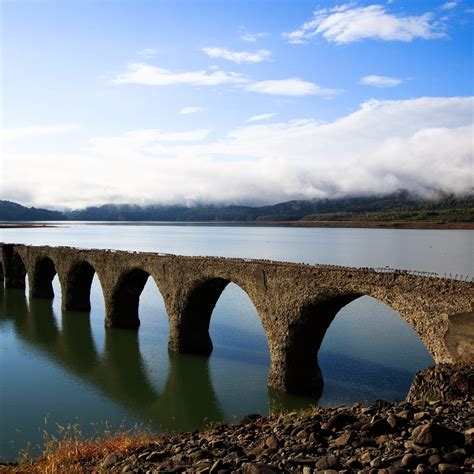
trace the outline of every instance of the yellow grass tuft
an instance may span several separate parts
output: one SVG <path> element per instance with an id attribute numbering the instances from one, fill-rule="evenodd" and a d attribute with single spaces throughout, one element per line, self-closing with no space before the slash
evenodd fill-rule
<path id="1" fill-rule="evenodd" d="M 137 448 L 157 441 L 157 436 L 152 434 L 149 430 L 137 427 L 131 430 L 121 430 L 113 433 L 107 430 L 98 436 L 86 439 L 82 435 L 79 425 L 64 427 L 57 425 L 57 435 L 51 435 L 43 429 L 44 444 L 42 456 L 36 459 L 31 457 L 27 451 L 20 453 L 19 462 L 16 466 L 0 466 L 0 473 L 18 474 L 29 473 L 53 474 L 93 472 L 105 472 L 100 467 L 103 460 L 108 454 L 124 455 Z"/>

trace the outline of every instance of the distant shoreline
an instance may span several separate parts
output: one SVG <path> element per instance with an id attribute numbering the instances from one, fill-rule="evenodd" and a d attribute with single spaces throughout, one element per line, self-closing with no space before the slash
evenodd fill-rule
<path id="1" fill-rule="evenodd" d="M 0 229 L 17 228 L 45 228 L 58 227 L 61 225 L 51 224 L 33 224 L 27 223 L 29 224 L 15 223 L 9 224 L 5 223 L 1 223 L 0 225 Z"/>
<path id="2" fill-rule="evenodd" d="M 380 228 L 403 229 L 448 229 L 453 230 L 457 229 L 474 230 L 474 222 L 458 222 L 448 223 L 426 222 L 421 221 L 417 222 L 399 221 L 291 221 L 287 224 L 311 227 L 344 228 Z"/>
<path id="3" fill-rule="evenodd" d="M 307 221 L 301 220 L 299 221 L 158 221 L 81 221 L 79 222 L 89 224 L 120 225 L 126 224 L 129 225 L 145 225 L 149 224 L 168 225 L 202 225 L 217 226 L 221 225 L 228 226 L 293 226 L 323 228 L 361 228 L 392 229 L 410 229 L 463 230 L 474 230 L 474 222 L 455 222 L 449 223 L 427 222 L 420 221 L 416 222 L 400 221 Z M 51 228 L 64 226 L 66 222 L 62 221 L 57 224 L 50 223 L 46 224 L 22 223 L 0 223 L 0 229 L 37 228 Z M 67 223 L 74 224 L 78 221 L 67 221 Z"/>

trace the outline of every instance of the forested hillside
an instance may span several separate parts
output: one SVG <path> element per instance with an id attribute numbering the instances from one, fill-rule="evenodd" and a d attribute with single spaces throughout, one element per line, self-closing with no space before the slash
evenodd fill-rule
<path id="1" fill-rule="evenodd" d="M 259 221 L 289 221 L 310 220 L 333 221 L 361 220 L 374 221 L 416 221 L 439 222 L 474 222 L 474 196 L 457 197 L 452 195 L 444 195 L 432 200 L 419 198 L 404 191 L 398 193 L 382 196 L 344 197 L 345 198 L 291 201 L 263 207 L 239 206 L 222 206 L 198 205 L 189 207 L 185 206 L 171 206 L 157 205 L 142 207 L 135 205 L 106 205 L 62 212 L 25 207 L 9 201 L 0 201 L 0 221 L 53 220 L 118 221 L 167 221 L 172 222 L 185 221 L 189 222 L 230 221 L 244 222 Z"/>

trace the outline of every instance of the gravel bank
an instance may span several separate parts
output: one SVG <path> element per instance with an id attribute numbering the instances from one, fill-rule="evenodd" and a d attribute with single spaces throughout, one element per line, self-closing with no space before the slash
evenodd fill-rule
<path id="1" fill-rule="evenodd" d="M 123 457 L 111 453 L 100 464 L 103 471 L 146 473 L 163 472 L 229 473 L 234 472 L 248 473 L 301 472 L 307 474 L 315 472 L 333 473 L 338 472 L 396 473 L 413 472 L 474 472 L 474 416 L 472 401 L 466 399 L 452 402 L 405 402 L 394 404 L 380 401 L 367 408 L 357 404 L 350 407 L 318 408 L 302 413 L 291 413 L 274 417 L 249 416 L 236 425 L 219 425 L 208 431 L 188 433 L 160 438 L 154 443 L 137 449 Z"/>

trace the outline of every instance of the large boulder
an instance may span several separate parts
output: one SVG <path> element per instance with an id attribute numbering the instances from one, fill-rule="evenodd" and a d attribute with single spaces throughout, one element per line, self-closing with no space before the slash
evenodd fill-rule
<path id="1" fill-rule="evenodd" d="M 463 434 L 438 424 L 432 423 L 427 423 L 414 428 L 412 434 L 412 439 L 414 443 L 420 446 L 437 448 L 455 446 L 463 446 L 465 442 L 465 438 Z"/>
<path id="2" fill-rule="evenodd" d="M 410 402 L 420 400 L 435 401 L 433 400 L 452 401 L 467 398 L 474 399 L 474 363 L 465 363 L 463 364 L 437 364 L 421 371 L 417 372 L 413 380 L 408 394 L 406 400 Z"/>

